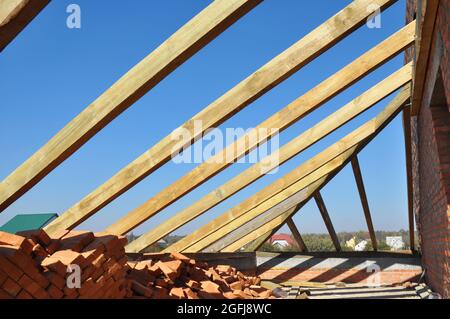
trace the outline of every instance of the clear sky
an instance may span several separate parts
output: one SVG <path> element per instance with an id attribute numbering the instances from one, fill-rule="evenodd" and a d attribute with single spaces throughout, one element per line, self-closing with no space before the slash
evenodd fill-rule
<path id="1" fill-rule="evenodd" d="M 137 63 L 210 2 L 206 0 L 129 1 L 55 0 L 0 54 L 0 179 L 4 178 L 45 143 L 130 68 Z M 18 213 L 63 212 L 188 119 L 260 67 L 352 1 L 350 0 L 317 1 L 297 0 L 266 0 L 184 64 L 98 134 L 30 191 L 0 215 L 0 225 Z M 235 127 L 251 128 L 255 126 L 368 50 L 404 25 L 405 4 L 404 0 L 396 3 L 382 14 L 382 26 L 379 30 L 362 27 L 284 82 L 223 124 L 220 128 Z M 397 117 L 360 155 L 361 168 L 376 230 L 396 230 L 407 227 L 406 172 L 401 118 Z M 170 162 L 82 224 L 81 229 L 102 230 L 192 169 L 196 164 L 177 165 Z M 190 232 L 280 177 L 344 136 L 379 112 L 390 101 L 391 96 L 281 167 L 277 174 L 266 176 L 176 232 L 181 235 Z M 365 230 L 366 226 L 351 167 L 347 167 L 321 192 L 337 231 Z M 279 142 L 284 144 L 369 88 L 403 65 L 403 55 L 399 55 L 282 133 Z M 149 230 L 248 167 L 250 164 L 235 164 L 175 203 L 136 229 L 135 234 Z M 325 232 L 325 227 L 313 200 L 294 218 L 301 232 Z M 66 7 L 72 3 L 80 4 L 82 24 L 79 30 L 66 28 Z"/>

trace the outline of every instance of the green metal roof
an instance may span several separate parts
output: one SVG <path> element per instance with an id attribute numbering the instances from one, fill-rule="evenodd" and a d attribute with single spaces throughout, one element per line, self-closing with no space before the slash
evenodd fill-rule
<path id="1" fill-rule="evenodd" d="M 14 217 L 9 221 L 0 227 L 0 231 L 16 234 L 15 233 L 22 231 L 39 229 L 42 228 L 59 215 L 52 213 L 45 213 L 43 214 L 19 214 Z"/>

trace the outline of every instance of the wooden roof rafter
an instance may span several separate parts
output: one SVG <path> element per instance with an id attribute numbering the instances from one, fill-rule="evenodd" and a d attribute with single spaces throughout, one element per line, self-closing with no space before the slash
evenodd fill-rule
<path id="1" fill-rule="evenodd" d="M 373 249 L 376 251 L 378 250 L 378 246 L 370 210 L 366 193 L 358 157 L 356 154 L 352 159 L 351 162 L 353 173 L 357 186 L 363 210 L 371 241 Z"/>
<path id="2" fill-rule="evenodd" d="M 186 123 L 183 127 L 192 131 L 193 120 L 202 120 L 204 130 L 221 123 L 257 98 L 292 74 L 314 58 L 319 55 L 362 24 L 371 13 L 367 11 L 367 4 L 375 2 L 372 0 L 356 0 L 284 52 L 275 58 L 213 103 Z M 160 165 L 163 161 L 155 159 L 165 154 L 168 161 L 174 149 L 160 146 L 167 145 L 167 137 L 119 172 L 108 181 L 72 207 L 45 229 L 50 232 L 60 229 L 72 229 L 148 175 L 156 165 Z M 222 170 L 227 165 L 201 165 L 177 181 L 106 229 L 106 231 L 117 234 L 125 234 Z M 390 42 L 381 49 L 377 50 L 371 58 L 366 61 L 360 61 L 361 71 L 357 69 L 346 77 L 342 74 L 338 84 L 330 82 L 337 91 L 328 93 L 330 98 L 356 81 L 366 73 L 385 62 L 388 58 L 398 53 L 413 42 L 414 28 L 413 23 L 403 29 L 400 33 L 393 36 Z M 280 123 L 276 121 L 264 122 L 264 127 L 287 127 L 293 119 L 285 118 L 284 122 Z M 387 0 L 374 1 L 383 9 L 396 1 Z M 239 151 L 240 156 L 244 156 L 256 144 Z M 303 110 L 303 116 L 318 106 L 312 105 L 310 109 Z M 294 104 L 284 112 L 290 112 L 296 109 Z M 257 143 L 271 136 L 262 136 Z M 167 148 L 171 150 L 170 154 L 166 154 Z M 319 91 L 314 94 L 320 96 Z M 203 132 L 196 132 L 199 136 Z"/>

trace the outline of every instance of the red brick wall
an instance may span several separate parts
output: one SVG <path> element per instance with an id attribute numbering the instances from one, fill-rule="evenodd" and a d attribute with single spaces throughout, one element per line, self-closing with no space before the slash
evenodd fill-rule
<path id="1" fill-rule="evenodd" d="M 449 279 L 450 275 L 449 262 L 450 257 L 449 242 L 449 222 L 450 212 L 449 208 L 450 186 L 449 170 L 450 166 L 450 145 L 448 135 L 450 131 L 450 118 L 449 113 L 445 108 L 437 107 L 424 107 L 418 118 L 419 144 L 420 205 L 419 220 L 421 232 L 421 247 L 423 264 L 426 271 L 426 278 L 429 285 L 444 296 L 449 297 Z"/>
<path id="2" fill-rule="evenodd" d="M 448 54 L 450 46 L 450 41 L 448 30 L 449 0 L 441 0 L 434 34 L 430 61 L 423 101 L 419 116 L 412 119 L 412 141 L 414 204 L 417 225 L 419 230 L 423 265 L 426 270 L 426 279 L 428 284 L 445 298 L 450 298 L 450 141 L 450 110 L 449 103 L 450 99 L 449 86 Z M 407 21 L 411 20 L 414 14 L 415 0 L 409 0 L 407 7 Z M 408 61 L 413 58 L 413 52 L 409 50 L 404 60 Z M 436 105 L 436 93 L 439 89 L 442 97 Z M 437 78 L 436 85 L 433 79 Z M 439 73 L 436 77 L 435 73 Z"/>

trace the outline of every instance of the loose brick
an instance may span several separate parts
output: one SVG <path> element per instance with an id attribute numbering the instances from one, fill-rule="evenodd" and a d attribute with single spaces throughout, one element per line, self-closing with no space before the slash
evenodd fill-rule
<path id="1" fill-rule="evenodd" d="M 171 280 L 173 281 L 177 279 L 179 275 L 179 271 L 181 270 L 181 267 L 178 271 L 174 269 L 165 263 L 160 261 L 159 260 L 156 264 L 164 274 L 166 276 Z"/>
<path id="2" fill-rule="evenodd" d="M 192 290 L 188 288 L 184 288 L 183 290 L 185 295 L 188 299 L 199 299 L 198 295 L 197 294 L 197 293 Z"/>
<path id="3" fill-rule="evenodd" d="M 2 288 L 3 290 L 13 297 L 16 297 L 19 292 L 20 292 L 21 288 L 16 282 L 9 278 L 3 283 Z"/>
<path id="4" fill-rule="evenodd" d="M 0 231 L 0 244 L 2 245 L 6 245 L 20 247 L 20 248 L 23 252 L 27 254 L 31 254 L 34 245 L 33 242 L 28 239 L 24 237 Z"/>
<path id="5" fill-rule="evenodd" d="M 25 273 L 20 279 L 18 283 L 19 285 L 35 298 L 40 299 L 49 299 L 50 295 L 37 283 L 28 276 Z"/>
<path id="6" fill-rule="evenodd" d="M 35 243 L 39 244 L 44 247 L 46 247 L 50 245 L 51 241 L 51 239 L 45 231 L 41 229 L 36 229 L 38 230 L 31 230 L 19 232 L 18 231 L 17 235 L 30 239 L 32 239 Z"/>
<path id="7" fill-rule="evenodd" d="M 22 289 L 18 294 L 16 297 L 18 299 L 28 300 L 29 299 L 33 299 L 33 298 L 27 291 Z"/>
<path id="8" fill-rule="evenodd" d="M 94 235 L 92 232 L 78 231 L 70 231 L 70 232 L 63 236 L 60 241 L 61 245 L 59 249 L 64 250 L 68 249 L 77 252 L 82 252 L 84 248 L 94 241 Z"/>
<path id="9" fill-rule="evenodd" d="M 231 292 L 226 292 L 222 295 L 227 299 L 239 299 L 239 296 L 238 296 L 232 292 L 230 291 Z"/>
<path id="10" fill-rule="evenodd" d="M 59 275 L 58 273 L 50 271 L 44 271 L 43 275 L 48 279 L 50 283 L 56 287 L 61 290 L 63 290 L 66 285 L 66 281 L 64 277 Z"/>
<path id="11" fill-rule="evenodd" d="M 86 264 L 86 260 L 83 256 L 83 255 L 77 252 L 69 250 L 59 250 L 52 255 L 52 257 L 59 259 L 63 264 L 67 266 L 75 264 L 80 266 L 82 269 L 85 264 Z"/>
<path id="12" fill-rule="evenodd" d="M 201 286 L 199 282 L 193 280 L 189 280 L 186 282 L 186 286 L 192 289 L 197 290 L 201 289 Z"/>
<path id="13" fill-rule="evenodd" d="M 211 281 L 202 281 L 201 284 L 201 289 L 206 292 L 210 294 L 216 294 L 220 295 L 221 294 L 219 285 L 218 285 Z"/>
<path id="14" fill-rule="evenodd" d="M 184 292 L 183 288 L 177 288 L 175 287 L 170 290 L 169 295 L 178 299 L 184 299 L 186 297 Z"/>

